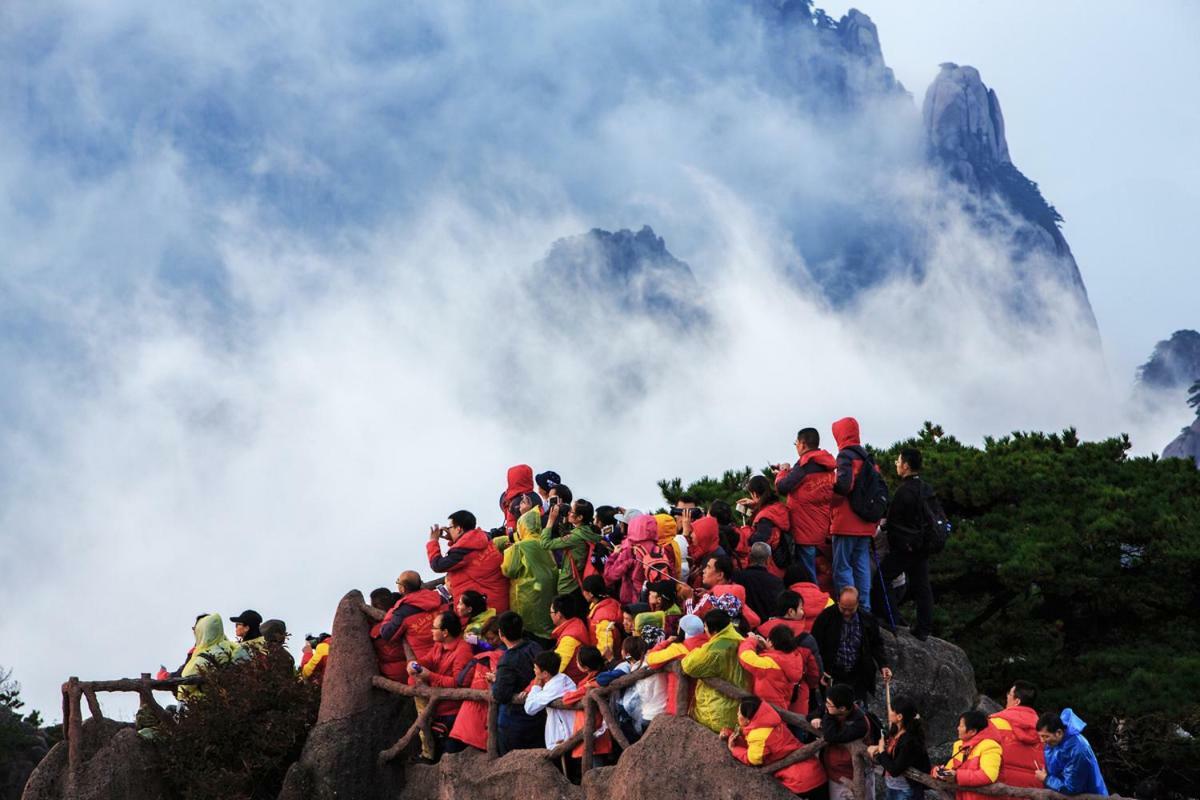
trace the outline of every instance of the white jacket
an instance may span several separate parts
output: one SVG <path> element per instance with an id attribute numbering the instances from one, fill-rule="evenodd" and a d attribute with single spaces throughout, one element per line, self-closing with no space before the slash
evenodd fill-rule
<path id="1" fill-rule="evenodd" d="M 567 693 L 575 690 L 576 686 L 573 680 L 564 673 L 554 675 L 544 686 L 530 685 L 524 705 L 525 714 L 535 715 L 545 709 L 547 713 L 545 732 L 546 749 L 552 749 L 574 733 L 575 712 L 551 708 L 547 709 L 548 705 L 555 700 L 559 700 Z"/>

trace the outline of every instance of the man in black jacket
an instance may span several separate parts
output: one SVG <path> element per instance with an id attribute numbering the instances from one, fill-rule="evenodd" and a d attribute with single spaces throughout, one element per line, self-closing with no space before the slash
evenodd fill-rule
<path id="1" fill-rule="evenodd" d="M 766 566 L 772 555 L 771 546 L 765 542 L 755 542 L 750 549 L 747 569 L 736 571 L 732 577 L 732 582 L 745 587 L 747 604 L 764 621 L 775 612 L 779 596 L 786 588 L 780 578 L 770 573 Z"/>
<path id="2" fill-rule="evenodd" d="M 527 688 L 534 677 L 534 658 L 542 650 L 536 643 L 524 638 L 523 621 L 519 614 L 508 610 L 497 618 L 500 638 L 506 649 L 505 654 L 499 660 L 495 673 L 490 676 L 492 683 L 492 696 L 500 705 L 498 720 L 501 755 L 512 750 L 542 747 L 545 724 L 544 712 L 534 715 L 527 715 L 521 705 L 512 705 L 513 698 Z"/>
<path id="3" fill-rule="evenodd" d="M 923 641 L 928 638 L 932 630 L 933 597 L 929 579 L 928 562 L 929 557 L 926 530 L 929 524 L 926 506 L 934 490 L 921 479 L 922 453 L 914 448 L 903 448 L 897 458 L 896 469 L 901 481 L 891 500 L 884 524 L 889 550 L 879 565 L 882 579 L 879 591 L 888 591 L 888 603 L 884 605 L 882 596 L 871 605 L 876 612 L 886 614 L 889 607 L 894 615 L 903 599 L 913 599 L 917 608 L 916 624 L 911 629 L 912 635 Z M 904 574 L 906 591 L 898 591 L 892 588 L 892 583 L 900 574 Z"/>
<path id="4" fill-rule="evenodd" d="M 856 697 L 864 703 L 874 694 L 877 670 L 887 682 L 892 675 L 883 647 L 878 624 L 873 616 L 859 607 L 857 589 L 847 585 L 839 594 L 837 604 L 826 608 L 817 616 L 811 631 L 820 648 L 825 674 L 825 683 L 847 684 L 853 688 Z"/>

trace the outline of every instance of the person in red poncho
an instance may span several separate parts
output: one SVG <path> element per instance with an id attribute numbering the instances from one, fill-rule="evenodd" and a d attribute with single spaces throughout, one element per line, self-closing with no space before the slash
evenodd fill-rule
<path id="1" fill-rule="evenodd" d="M 446 586 L 455 598 L 465 591 L 473 589 L 488 598 L 489 606 L 495 609 L 498 614 L 508 610 L 509 594 L 508 580 L 501 571 L 503 558 L 486 532 L 477 528 L 475 516 L 470 511 L 460 510 L 449 516 L 449 527 L 432 526 L 427 546 L 430 568 L 435 572 L 446 573 Z M 441 538 L 448 538 L 450 545 L 445 555 L 441 554 Z"/>
<path id="2" fill-rule="evenodd" d="M 861 444 L 858 421 L 851 417 L 845 417 L 833 423 L 832 430 L 839 449 L 836 462 L 831 509 L 831 535 L 833 546 L 833 582 L 838 593 L 848 585 L 858 589 L 861 604 L 865 611 L 871 611 L 870 597 L 872 583 L 871 564 L 871 545 L 879 523 L 861 519 L 851 506 L 849 498 L 864 466 L 875 469 L 868 453 Z"/>
<path id="3" fill-rule="evenodd" d="M 742 763 L 755 766 L 774 763 L 799 748 L 800 744 L 771 705 L 757 697 L 742 699 L 738 712 L 738 728 L 721 730 L 721 738 L 727 741 L 731 755 Z M 820 759 L 814 756 L 783 768 L 774 773 L 774 777 L 791 792 L 803 796 L 823 788 L 826 782 L 826 775 Z"/>
<path id="4" fill-rule="evenodd" d="M 450 739 L 482 751 L 487 751 L 487 728 L 488 702 L 468 700 L 463 702 L 449 734 Z M 495 673 L 500 658 L 505 654 L 505 650 L 499 648 L 476 654 L 456 678 L 457 686 L 490 692 L 491 686 L 487 675 Z"/>
<path id="5" fill-rule="evenodd" d="M 808 572 L 809 580 L 815 582 L 819 579 L 817 561 L 818 550 L 826 545 L 831 530 L 831 510 L 836 463 L 832 454 L 820 448 L 820 436 L 816 428 L 806 427 L 798 432 L 795 443 L 798 460 L 794 466 L 784 463 L 776 465 L 775 489 L 786 498 L 791 530 L 797 556 Z"/>
<path id="6" fill-rule="evenodd" d="M 500 497 L 499 504 L 505 519 L 505 526 L 510 535 L 515 528 L 517 518 L 512 505 L 513 501 L 523 494 L 533 492 L 534 486 L 533 470 L 529 465 L 519 464 L 509 468 L 507 472 L 507 487 Z"/>
<path id="7" fill-rule="evenodd" d="M 999 782 L 1012 786 L 1042 788 L 1043 784 L 1035 773 L 1045 762 L 1044 747 L 1037 731 L 1038 712 L 1032 707 L 1037 695 L 1037 690 L 1034 684 L 1019 679 L 1007 692 L 1005 709 L 990 716 L 989 722 L 1002 749 L 1002 762 Z"/>
<path id="8" fill-rule="evenodd" d="M 739 661 L 752 678 L 752 690 L 757 697 L 798 714 L 808 715 L 811 695 L 819 689 L 821 673 L 816 660 L 807 648 L 800 646 L 790 630 L 783 625 L 772 629 L 767 638 L 751 633 L 739 646 L 738 655 Z"/>

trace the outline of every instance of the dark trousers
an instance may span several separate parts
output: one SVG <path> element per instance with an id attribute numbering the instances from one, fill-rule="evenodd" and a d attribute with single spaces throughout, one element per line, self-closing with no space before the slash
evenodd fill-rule
<path id="1" fill-rule="evenodd" d="M 894 611 L 906 599 L 911 599 L 915 602 L 917 611 L 916 622 L 910 631 L 917 636 L 928 636 L 932 630 L 933 597 L 929 579 L 928 554 L 901 553 L 893 551 L 884 556 L 880 564 L 882 576 L 883 590 L 887 592 Z M 906 586 L 902 595 L 891 588 L 891 582 L 902 573 L 906 575 Z"/>

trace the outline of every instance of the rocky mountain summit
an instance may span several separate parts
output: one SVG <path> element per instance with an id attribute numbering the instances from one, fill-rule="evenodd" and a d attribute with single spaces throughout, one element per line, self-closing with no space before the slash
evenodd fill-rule
<path id="1" fill-rule="evenodd" d="M 1174 332 L 1167 340 L 1158 341 L 1150 357 L 1138 370 L 1137 379 L 1139 384 L 1147 388 L 1172 391 L 1185 390 L 1200 378 L 1200 332 L 1188 329 L 1183 329 Z"/>
<path id="2" fill-rule="evenodd" d="M 1174 458 L 1191 459 L 1200 469 L 1200 416 L 1188 427 L 1183 429 L 1179 435 L 1165 447 L 1162 454 L 1163 458 Z"/>

